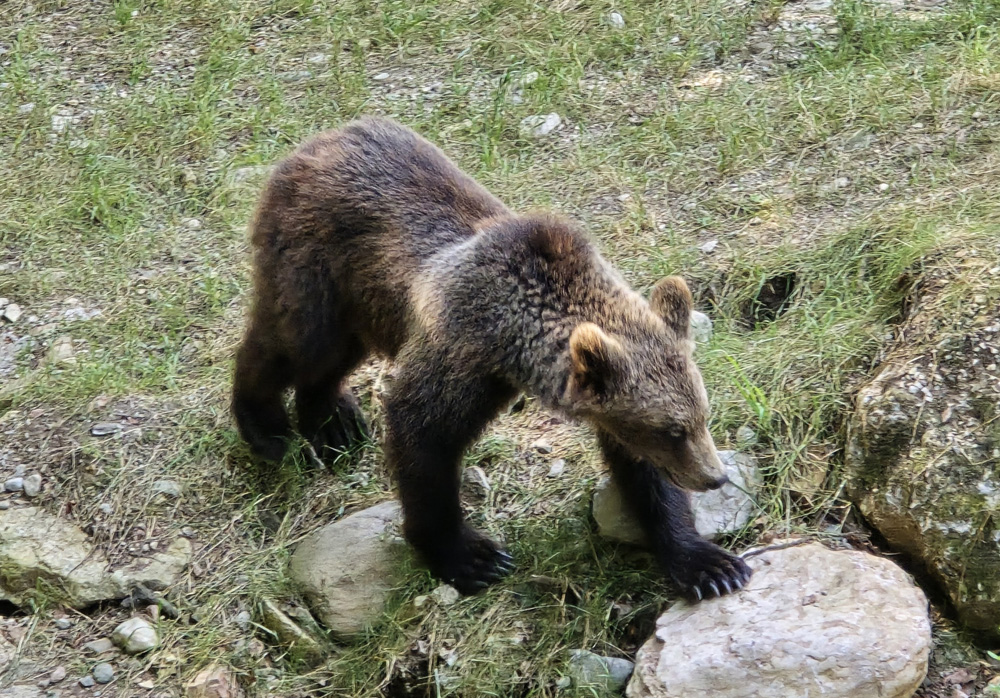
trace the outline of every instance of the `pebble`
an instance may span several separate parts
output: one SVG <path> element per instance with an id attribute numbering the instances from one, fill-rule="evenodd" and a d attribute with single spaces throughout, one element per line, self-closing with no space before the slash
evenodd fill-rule
<path id="1" fill-rule="evenodd" d="M 517 85 L 524 87 L 532 84 L 537 81 L 539 77 L 539 73 L 536 71 L 530 71 L 522 76 L 518 81 Z"/>
<path id="2" fill-rule="evenodd" d="M 30 498 L 36 497 L 40 493 L 42 484 L 42 478 L 40 474 L 36 473 L 28 476 L 23 480 L 23 489 L 24 495 Z"/>
<path id="3" fill-rule="evenodd" d="M 479 492 L 479 494 L 486 495 L 491 491 L 491 486 L 485 471 L 479 466 L 468 466 L 463 473 L 463 481 L 468 485 Z"/>
<path id="4" fill-rule="evenodd" d="M 115 674 L 114 669 L 111 664 L 104 662 L 95 666 L 92 671 L 92 675 L 97 683 L 105 684 L 110 683 L 113 679 Z"/>
<path id="5" fill-rule="evenodd" d="M 373 80 L 378 81 L 384 81 L 390 78 L 389 73 L 385 72 L 381 72 L 373 76 Z"/>
<path id="6" fill-rule="evenodd" d="M 59 618 L 54 621 L 56 627 L 61 630 L 65 630 L 72 627 L 72 622 L 67 618 Z"/>
<path id="7" fill-rule="evenodd" d="M 24 478 L 18 477 L 14 477 L 4 481 L 4 489 L 8 492 L 21 492 L 24 488 Z"/>
<path id="8" fill-rule="evenodd" d="M 625 27 L 625 22 L 623 17 L 620 13 L 616 12 L 611 12 L 609 15 L 609 21 L 612 26 L 617 29 L 621 29 Z"/>
<path id="9" fill-rule="evenodd" d="M 65 667 L 61 665 L 59 665 L 51 672 L 48 678 L 50 683 L 58 683 L 64 680 L 67 674 L 67 671 Z"/>
<path id="10" fill-rule="evenodd" d="M 10 508 L 10 502 L 7 500 L 0 500 L 0 510 L 6 510 Z"/>
<path id="11" fill-rule="evenodd" d="M 707 254 L 711 253 L 717 248 L 719 244 L 719 240 L 711 240 L 699 246 L 699 249 L 703 252 Z"/>
<path id="12" fill-rule="evenodd" d="M 547 441 L 542 439 L 536 441 L 531 444 L 531 448 L 537 451 L 542 454 L 548 454 L 552 453 L 553 449 L 552 445 Z"/>
<path id="13" fill-rule="evenodd" d="M 12 303 L 7 305 L 3 313 L 3 317 L 13 323 L 16 323 L 23 313 L 22 309 L 18 304 Z"/>
<path id="14" fill-rule="evenodd" d="M 530 137 L 537 138 L 543 137 L 555 131 L 562 124 L 561 117 L 555 113 L 551 113 L 546 115 L 535 115 L 526 117 L 522 120 L 520 125 L 522 134 Z"/>
<path id="15" fill-rule="evenodd" d="M 461 597 L 460 593 L 455 588 L 450 585 L 445 584 L 434 589 L 431 595 L 439 605 L 445 606 L 453 604 L 458 601 Z"/>
<path id="16" fill-rule="evenodd" d="M 890 187 L 891 186 L 887 183 L 882 183 L 878 185 L 878 190 L 882 192 L 887 191 Z"/>
<path id="17" fill-rule="evenodd" d="M 743 425 L 736 430 L 736 443 L 741 446 L 751 446 L 757 444 L 757 435 L 753 429 L 747 425 Z"/>
<path id="18" fill-rule="evenodd" d="M 564 473 L 566 465 L 566 461 L 560 458 L 553 461 L 547 474 L 547 477 L 552 478 L 558 478 Z"/>
<path id="19" fill-rule="evenodd" d="M 92 676 L 88 675 L 79 679 L 79 685 L 85 688 L 89 688 L 95 686 L 95 680 Z"/>
<path id="20" fill-rule="evenodd" d="M 250 626 L 252 618 L 250 612 L 245 610 L 240 612 L 235 616 L 234 621 L 241 630 L 247 630 Z"/>
<path id="21" fill-rule="evenodd" d="M 848 187 L 850 184 L 850 179 L 846 177 L 839 177 L 834 180 L 834 187 L 838 189 L 842 189 Z"/>
<path id="22" fill-rule="evenodd" d="M 15 467 L 13 475 L 15 477 L 23 477 L 26 473 L 26 465 L 19 465 Z M 43 415 L 39 414 L 34 414 L 34 410 L 33 413 L 29 413 L 29 416 L 33 419 Z"/>
<path id="23" fill-rule="evenodd" d="M 32 112 L 35 107 L 34 103 L 29 102 L 21 105 L 18 107 L 17 112 L 20 114 L 28 114 Z"/>
<path id="24" fill-rule="evenodd" d="M 61 336 L 54 341 L 48 353 L 48 358 L 53 364 L 60 365 L 71 365 L 76 363 L 72 338 L 68 336 Z"/>
<path id="25" fill-rule="evenodd" d="M 83 645 L 84 649 L 97 654 L 101 654 L 110 651 L 114 648 L 114 645 L 110 639 L 106 638 L 102 638 L 87 643 Z"/>
<path id="26" fill-rule="evenodd" d="M 174 498 L 180 497 L 182 493 L 182 489 L 179 483 L 171 480 L 157 480 L 152 485 L 152 490 L 154 494 L 162 494 Z"/>
<path id="27" fill-rule="evenodd" d="M 118 432 L 122 430 L 122 425 L 117 423 L 112 423 L 96 423 L 91 428 L 90 433 L 95 436 L 107 436 Z"/>
<path id="28" fill-rule="evenodd" d="M 116 627 L 112 634 L 112 641 L 128 654 L 136 654 L 153 649 L 158 645 L 159 640 L 155 628 L 143 618 L 134 617 L 125 621 Z"/>

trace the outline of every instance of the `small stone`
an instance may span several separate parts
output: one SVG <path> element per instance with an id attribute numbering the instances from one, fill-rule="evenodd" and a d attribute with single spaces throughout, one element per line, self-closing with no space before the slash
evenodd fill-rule
<path id="1" fill-rule="evenodd" d="M 41 474 L 35 473 L 24 478 L 23 485 L 23 491 L 25 496 L 31 498 L 38 496 L 41 490 L 42 482 Z"/>
<path id="2" fill-rule="evenodd" d="M 522 135 L 533 138 L 538 138 L 546 136 L 556 130 L 562 124 L 561 117 L 555 113 L 551 113 L 546 115 L 536 115 L 525 117 L 520 123 Z"/>
<path id="3" fill-rule="evenodd" d="M 0 500 L 0 510 L 6 510 L 10 508 L 10 502 L 7 500 Z"/>
<path id="4" fill-rule="evenodd" d="M 547 477 L 552 478 L 558 478 L 564 473 L 566 465 L 566 461 L 560 458 L 553 461 L 547 474 Z"/>
<path id="5" fill-rule="evenodd" d="M 517 82 L 518 86 L 524 87 L 532 84 L 537 81 L 539 77 L 539 73 L 536 71 L 530 71 L 522 76 Z"/>
<path id="6" fill-rule="evenodd" d="M 542 454 L 548 454 L 552 453 L 553 449 L 552 445 L 548 441 L 541 439 L 532 443 L 530 447 L 535 450 Z"/>
<path id="7" fill-rule="evenodd" d="M 624 687 L 632 673 L 634 664 L 626 659 L 607 657 L 584 650 L 571 650 L 568 671 L 575 684 L 582 687 L 590 687 L 612 693 L 617 693 Z"/>
<path id="8" fill-rule="evenodd" d="M 95 436 L 106 436 L 122 431 L 122 424 L 107 422 L 105 423 L 100 423 L 94 424 L 91 428 L 90 433 Z"/>
<path id="9" fill-rule="evenodd" d="M 180 484 L 171 480 L 157 480 L 152 485 L 152 490 L 154 494 L 162 494 L 169 497 L 176 498 L 180 497 L 182 493 L 182 489 Z"/>
<path id="10" fill-rule="evenodd" d="M 386 72 L 381 72 L 373 76 L 373 80 L 378 81 L 384 81 L 389 79 L 390 74 Z"/>
<path id="11" fill-rule="evenodd" d="M 20 105 L 17 110 L 18 114 L 30 114 L 35 108 L 35 104 L 30 102 Z"/>
<path id="12" fill-rule="evenodd" d="M 16 304 L 12 303 L 7 305 L 3 312 L 3 317 L 12 323 L 16 323 L 23 313 L 22 308 Z"/>
<path id="13" fill-rule="evenodd" d="M 234 621 L 241 630 L 245 630 L 249 629 L 252 618 L 249 611 L 243 610 L 234 617 Z"/>
<path id="14" fill-rule="evenodd" d="M 556 687 L 561 690 L 564 690 L 568 688 L 572 685 L 572 678 L 568 676 L 561 676 L 556 682 Z"/>
<path id="15" fill-rule="evenodd" d="M 308 63 L 315 64 L 325 64 L 329 62 L 329 56 L 325 54 L 316 54 L 306 59 Z"/>
<path id="16" fill-rule="evenodd" d="M 57 365 L 72 365 L 76 363 L 72 338 L 68 336 L 61 336 L 54 341 L 48 353 L 48 358 L 51 363 Z"/>
<path id="17" fill-rule="evenodd" d="M 241 698 L 244 694 L 231 670 L 225 667 L 213 664 L 199 672 L 185 687 L 185 698 Z"/>
<path id="18" fill-rule="evenodd" d="M 102 654 L 110 651 L 114 649 L 114 643 L 108 638 L 100 638 L 100 639 L 89 642 L 83 645 L 84 649 L 96 654 Z"/>
<path id="19" fill-rule="evenodd" d="M 737 429 L 735 436 L 737 445 L 744 447 L 756 445 L 758 440 L 756 432 L 750 427 L 745 424 Z"/>
<path id="20" fill-rule="evenodd" d="M 438 587 L 432 591 L 431 595 L 439 605 L 446 606 L 453 604 L 458 601 L 461 597 L 460 593 L 455 588 L 450 585 L 445 584 Z"/>
<path id="21" fill-rule="evenodd" d="M 152 690 L 155 686 L 155 682 L 149 679 L 148 679 L 137 682 L 136 685 L 140 688 L 147 690 Z"/>
<path id="22" fill-rule="evenodd" d="M 48 678 L 50 684 L 54 683 L 58 683 L 62 681 L 66 678 L 67 672 L 66 668 L 60 664 L 51 672 Z"/>
<path id="23" fill-rule="evenodd" d="M 625 27 L 625 21 L 623 17 L 620 13 L 616 12 L 611 12 L 608 18 L 610 23 L 613 27 L 617 29 L 621 29 Z"/>
<path id="24" fill-rule="evenodd" d="M 699 249 L 703 252 L 707 254 L 711 253 L 717 248 L 719 244 L 719 240 L 711 240 L 699 246 Z"/>
<path id="25" fill-rule="evenodd" d="M 54 623 L 57 629 L 64 630 L 68 629 L 72 627 L 72 622 L 67 618 L 57 618 Z"/>
<path id="26" fill-rule="evenodd" d="M 21 492 L 24 488 L 24 478 L 18 477 L 8 479 L 4 483 L 4 490 L 8 492 Z"/>
<path id="27" fill-rule="evenodd" d="M 104 662 L 98 664 L 93 668 L 92 673 L 94 679 L 97 683 L 104 684 L 110 683 L 114 679 L 115 673 L 114 669 L 111 664 Z"/>
<path id="28" fill-rule="evenodd" d="M 199 219 L 195 218 L 187 218 L 182 221 L 183 225 L 189 229 L 194 230 L 200 229 L 202 227 L 202 223 Z"/>
<path id="29" fill-rule="evenodd" d="M 135 617 L 121 623 L 112 633 L 112 641 L 120 647 L 128 654 L 138 654 L 155 648 L 158 644 L 158 638 L 155 628 L 143 618 Z"/>
<path id="30" fill-rule="evenodd" d="M 15 477 L 22 477 L 26 475 L 27 469 L 25 465 L 19 465 L 15 467 L 13 475 Z M 29 415 L 32 419 L 40 417 L 44 413 L 35 414 L 33 410 Z"/>
<path id="31" fill-rule="evenodd" d="M 691 334 L 691 338 L 698 344 L 706 344 L 711 340 L 713 332 L 713 324 L 711 319 L 705 314 L 698 311 L 692 311 L 689 322 Z"/>
<path id="32" fill-rule="evenodd" d="M 79 685 L 85 688 L 89 688 L 95 686 L 95 680 L 91 675 L 87 675 L 78 680 Z"/>
<path id="33" fill-rule="evenodd" d="M 834 180 L 833 184 L 836 189 L 842 189 L 848 187 L 850 184 L 850 179 L 846 177 L 839 177 Z"/>
<path id="34" fill-rule="evenodd" d="M 878 186 L 878 191 L 883 192 L 887 191 L 890 187 L 891 186 L 887 183 L 880 183 Z"/>
<path id="35" fill-rule="evenodd" d="M 470 466 L 465 469 L 463 473 L 463 482 L 478 494 L 482 496 L 488 495 L 491 490 L 491 485 L 485 472 L 480 466 Z"/>

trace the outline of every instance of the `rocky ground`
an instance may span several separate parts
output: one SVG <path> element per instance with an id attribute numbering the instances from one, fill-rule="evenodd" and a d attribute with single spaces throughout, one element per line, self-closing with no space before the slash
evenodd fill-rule
<path id="1" fill-rule="evenodd" d="M 992 2 L 581 2 L 437 3 L 406 0 L 33 3 L 12 0 L 0 5 L 0 600 L 0 696 L 341 696 L 804 695 L 803 680 L 832 694 L 964 698 L 1000 694 L 1000 530 L 997 523 L 1000 448 L 1000 198 L 995 185 L 1000 167 L 1000 9 Z M 392 491 L 378 446 L 385 366 L 372 361 L 352 381 L 373 425 L 374 443 L 326 471 L 298 452 L 276 469 L 255 466 L 232 428 L 227 405 L 232 352 L 241 330 L 248 285 L 245 227 L 268 166 L 308 134 L 362 113 L 389 114 L 422 131 L 515 208 L 552 207 L 579 218 L 630 281 L 645 290 L 667 272 L 686 276 L 703 312 L 698 353 L 714 406 L 713 435 L 744 483 L 698 501 L 700 529 L 746 555 L 757 574 L 744 594 L 686 607 L 652 567 L 602 470 L 589 434 L 525 400 L 503 415 L 468 456 L 462 495 L 473 523 L 505 541 L 519 567 L 513 577 L 477 597 L 463 598 L 428 577 L 399 542 Z"/>

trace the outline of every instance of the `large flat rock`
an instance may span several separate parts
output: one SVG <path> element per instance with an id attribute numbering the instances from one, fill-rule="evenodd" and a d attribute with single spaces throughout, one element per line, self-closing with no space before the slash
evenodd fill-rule
<path id="1" fill-rule="evenodd" d="M 679 603 L 658 618 L 656 634 L 640 649 L 627 694 L 630 698 L 689 698 L 694 695 L 720 698 L 906 698 L 913 695 L 926 674 L 931 638 L 927 599 L 902 569 L 886 559 L 855 551 L 832 551 L 816 542 L 763 552 L 746 560 L 755 572 L 746 588 L 737 593 L 695 604 Z"/>
<path id="2" fill-rule="evenodd" d="M 40 591 L 50 597 L 73 608 L 84 608 L 98 602 L 125 597 L 133 585 L 140 583 L 155 589 L 161 589 L 173 583 L 188 565 L 191 555 L 190 542 L 179 537 L 163 552 L 152 557 L 139 559 L 127 566 L 113 570 L 105 554 L 93 545 L 88 536 L 72 523 L 34 507 L 8 509 L 0 514 L 0 599 L 24 606 L 32 595 Z"/>

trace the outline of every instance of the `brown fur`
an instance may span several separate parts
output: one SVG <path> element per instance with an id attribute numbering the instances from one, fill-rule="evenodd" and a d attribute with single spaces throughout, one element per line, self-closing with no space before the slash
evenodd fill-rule
<path id="1" fill-rule="evenodd" d="M 364 421 L 344 378 L 372 351 L 395 359 L 399 374 L 386 401 L 386 457 L 397 481 L 405 515 L 404 532 L 435 573 L 469 593 L 510 571 L 510 557 L 462 520 L 458 494 L 461 455 L 499 409 L 521 390 L 538 397 L 545 405 L 595 425 L 612 472 L 670 574 L 693 595 L 739 588 L 750 574 L 743 562 L 696 536 L 683 487 L 704 489 L 721 485 L 721 468 L 707 429 L 708 403 L 687 332 L 692 298 L 683 281 L 673 276 L 658 284 L 649 303 L 630 289 L 573 223 L 550 214 L 517 215 L 459 170 L 441 151 L 406 128 L 385 119 L 364 119 L 312 139 L 278 166 L 262 196 L 253 226 L 255 299 L 248 330 L 237 357 L 233 407 L 241 433 L 258 455 L 280 459 L 292 427 L 280 401 L 283 389 L 294 386 L 299 430 L 325 458 L 364 436 Z"/>

